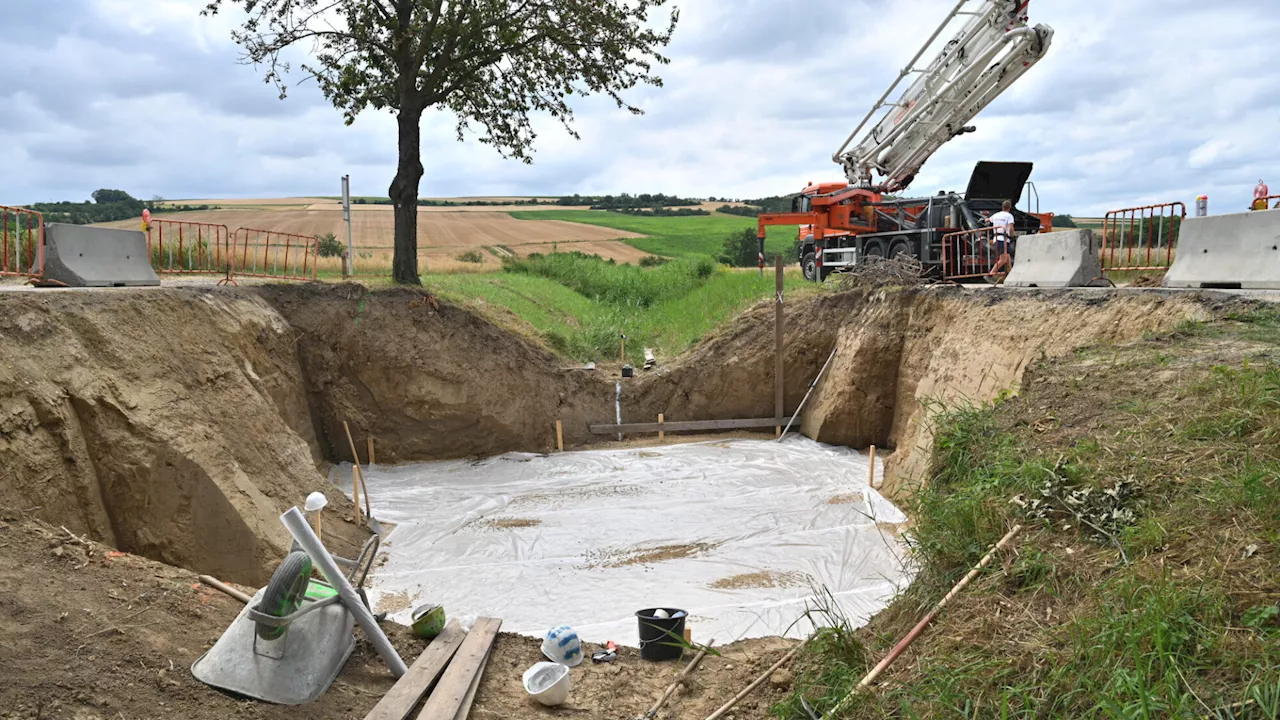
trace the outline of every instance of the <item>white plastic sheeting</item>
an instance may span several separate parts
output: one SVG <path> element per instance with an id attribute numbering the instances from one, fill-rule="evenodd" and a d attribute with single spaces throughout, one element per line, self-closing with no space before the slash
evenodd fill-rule
<path id="1" fill-rule="evenodd" d="M 368 469 L 367 480 L 376 518 L 397 524 L 385 543 L 389 560 L 373 572 L 370 599 L 375 604 L 388 595 L 408 594 L 413 604 L 442 603 L 451 617 L 492 616 L 504 618 L 504 630 L 536 636 L 559 624 L 571 624 L 586 641 L 638 644 L 636 610 L 657 606 L 687 609 L 695 640 L 724 642 L 773 635 L 803 636 L 813 628 L 803 617 L 813 584 L 828 588 L 850 620 L 861 625 L 910 580 L 903 549 L 892 528 L 907 518 L 869 486 L 867 458 L 856 452 L 797 438 L 782 442 L 743 440 L 550 455 L 509 454 L 481 461 L 458 461 Z M 758 587 L 760 578 L 728 580 L 753 573 L 769 573 L 781 587 Z M 396 621 L 409 623 L 410 608 L 391 614 Z"/>

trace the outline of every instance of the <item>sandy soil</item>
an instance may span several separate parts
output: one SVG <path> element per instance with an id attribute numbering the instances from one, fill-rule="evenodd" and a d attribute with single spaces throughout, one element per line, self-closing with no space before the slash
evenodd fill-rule
<path id="1" fill-rule="evenodd" d="M 466 251 L 479 250 L 487 263 L 496 264 L 499 260 L 485 248 L 501 245 L 520 255 L 536 252 L 550 252 L 552 243 L 587 243 L 579 249 L 623 262 L 634 262 L 646 254 L 618 240 L 624 238 L 643 237 L 635 233 L 603 227 L 562 221 L 517 220 L 493 207 L 465 209 L 420 208 L 418 239 L 421 258 L 451 258 Z M 231 230 L 242 227 L 308 236 L 331 233 L 343 240 L 346 236 L 346 226 L 337 203 L 312 205 L 326 209 L 265 208 L 220 210 L 156 215 L 156 218 L 225 225 Z M 393 246 L 394 217 L 389 206 L 356 206 L 352 214 L 354 244 L 358 251 L 373 252 L 380 264 Z M 103 224 L 107 227 L 137 229 L 142 222 L 138 219 Z"/>
<path id="2" fill-rule="evenodd" d="M 218 638 L 242 607 L 236 600 L 200 584 L 195 574 L 87 542 L 15 510 L 0 510 L 0 706 L 6 719 L 54 718 L 101 720 L 148 718 L 185 718 L 189 720 L 225 720 L 230 717 L 342 719 L 363 717 L 393 684 L 392 678 L 359 630 L 357 649 L 332 687 L 319 701 L 301 708 L 288 708 L 239 699 L 199 683 L 188 668 Z M 482 679 L 471 717 L 511 720 L 573 716 L 625 720 L 646 712 L 682 667 L 681 663 L 647 663 L 633 649 L 622 649 L 615 663 L 594 665 L 589 660 L 572 672 L 574 687 L 567 706 L 551 711 L 530 700 L 520 684 L 521 673 L 542 658 L 537 639 L 501 634 Z M 721 657 L 708 657 L 658 717 L 664 719 L 704 717 L 779 659 L 795 643 L 778 638 L 741 642 L 720 650 Z M 735 718 L 759 718 L 791 688 L 791 673 L 781 671 L 740 706 Z M 390 623 L 383 628 L 409 664 L 426 646 L 405 628 Z M 587 646 L 587 656 L 599 647 Z"/>

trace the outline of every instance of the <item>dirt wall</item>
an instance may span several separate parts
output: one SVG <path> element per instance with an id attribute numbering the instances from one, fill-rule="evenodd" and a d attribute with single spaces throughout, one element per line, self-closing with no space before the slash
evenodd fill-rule
<path id="1" fill-rule="evenodd" d="M 40 518 L 137 554 L 242 582 L 261 583 L 289 542 L 277 517 L 280 512 L 323 484 L 309 443 L 314 435 L 294 348 L 295 335 L 286 322 L 261 298 L 239 290 L 163 290 L 148 291 L 0 293 L 0 506 L 31 510 Z"/>
<path id="2" fill-rule="evenodd" d="M 933 431 L 931 420 L 938 412 L 966 404 L 991 402 L 1003 392 L 1016 392 L 1029 365 L 1041 358 L 1061 356 L 1081 347 L 1131 341 L 1148 332 L 1169 330 L 1188 320 L 1208 320 L 1218 312 L 1214 303 L 1226 300 L 1195 295 L 1146 292 L 1101 292 L 1093 290 L 1046 291 L 1031 293 L 999 291 L 977 293 L 938 289 L 869 294 L 839 331 L 837 358 L 804 413 L 802 432 L 818 441 L 862 447 L 873 444 L 895 450 L 886 461 L 885 491 L 895 494 L 922 480 L 932 457 Z"/>

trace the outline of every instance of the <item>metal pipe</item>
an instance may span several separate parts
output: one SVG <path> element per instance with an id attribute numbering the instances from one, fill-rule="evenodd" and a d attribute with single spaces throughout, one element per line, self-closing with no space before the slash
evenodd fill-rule
<path id="1" fill-rule="evenodd" d="M 620 426 L 622 424 L 621 407 L 620 403 L 622 388 L 622 384 L 619 380 L 616 384 L 615 407 L 616 405 L 616 424 Z M 623 439 L 623 434 L 619 432 L 617 438 L 620 443 Z"/>
<path id="2" fill-rule="evenodd" d="M 818 375 L 810 386 L 802 401 L 793 415 L 789 420 L 785 428 L 777 441 L 781 442 L 786 435 L 794 421 L 801 416 L 801 412 L 815 388 L 821 380 L 834 358 L 839 347 L 832 350 L 832 352 Z"/>
<path id="3" fill-rule="evenodd" d="M 311 558 L 316 567 L 326 579 L 338 592 L 343 604 L 352 614 L 395 678 L 400 678 L 407 672 L 408 668 L 334 560 L 310 527 L 301 511 L 295 506 L 280 516 L 281 521 L 296 541 Z"/>

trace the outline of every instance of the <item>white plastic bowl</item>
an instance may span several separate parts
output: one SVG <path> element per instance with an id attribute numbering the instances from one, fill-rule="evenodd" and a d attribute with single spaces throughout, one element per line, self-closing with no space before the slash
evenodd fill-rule
<path id="1" fill-rule="evenodd" d="M 567 701 L 571 687 L 570 669 L 562 664 L 548 662 L 538 662 L 523 673 L 523 684 L 525 689 L 535 700 L 546 706 L 558 706 Z"/>

